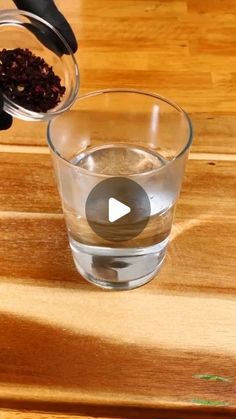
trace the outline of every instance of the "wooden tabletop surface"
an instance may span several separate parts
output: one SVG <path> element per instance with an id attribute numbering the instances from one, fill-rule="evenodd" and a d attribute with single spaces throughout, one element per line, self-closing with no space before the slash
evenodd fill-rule
<path id="1" fill-rule="evenodd" d="M 75 271 L 68 245 L 63 217 L 45 137 L 45 125 L 16 121 L 12 130 L 0 134 L 0 331 L 0 419 L 34 419 L 91 417 L 110 418 L 214 418 L 236 416 L 236 174 L 236 0 L 61 0 L 56 2 L 71 23 L 79 40 L 78 60 L 81 74 L 81 93 L 107 87 L 135 87 L 157 92 L 179 102 L 191 115 L 195 129 L 195 137 L 176 214 L 167 260 L 159 276 L 146 286 L 131 292 L 117 293 L 104 292 L 90 285 Z M 10 0 L 2 0 L 1 7 L 14 7 Z"/>

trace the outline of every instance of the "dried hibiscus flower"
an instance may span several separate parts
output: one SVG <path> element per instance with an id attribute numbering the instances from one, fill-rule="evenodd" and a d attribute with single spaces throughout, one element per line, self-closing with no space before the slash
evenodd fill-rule
<path id="1" fill-rule="evenodd" d="M 55 74 L 51 66 L 46 63 L 43 58 L 37 56 L 27 49 L 16 48 L 16 49 L 9 50 L 3 49 L 0 53 L 0 87 L 2 91 L 6 96 L 17 104 L 25 108 L 35 112 L 46 112 L 50 109 L 54 108 L 60 101 L 65 92 L 65 87 L 61 85 L 61 78 Z"/>

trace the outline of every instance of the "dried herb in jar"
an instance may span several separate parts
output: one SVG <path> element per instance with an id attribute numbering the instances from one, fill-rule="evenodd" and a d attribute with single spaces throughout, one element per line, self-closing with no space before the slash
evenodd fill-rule
<path id="1" fill-rule="evenodd" d="M 26 49 L 17 48 L 10 50 L 3 49 L 0 53 L 0 87 L 2 91 L 6 96 L 17 104 L 25 108 L 35 112 L 46 112 L 60 103 L 61 99 L 65 92 L 65 87 L 61 85 L 61 80 L 59 76 L 55 75 L 53 68 L 46 63 L 44 59 L 33 54 L 30 50 Z"/>

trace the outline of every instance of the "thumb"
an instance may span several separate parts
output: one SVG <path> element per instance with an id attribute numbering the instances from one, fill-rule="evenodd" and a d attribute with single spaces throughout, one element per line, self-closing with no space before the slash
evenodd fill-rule
<path id="1" fill-rule="evenodd" d="M 0 130 L 6 130 L 10 128 L 12 124 L 13 121 L 11 115 L 10 115 L 3 111 L 3 107 L 4 103 L 3 98 L 1 91 L 0 92 Z"/>

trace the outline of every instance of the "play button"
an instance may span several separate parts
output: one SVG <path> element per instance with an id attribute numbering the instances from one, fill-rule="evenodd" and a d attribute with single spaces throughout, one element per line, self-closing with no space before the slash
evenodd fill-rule
<path id="1" fill-rule="evenodd" d="M 127 241 L 139 235 L 147 225 L 151 211 L 149 197 L 143 188 L 136 182 L 130 179 L 122 177 L 112 177 L 100 182 L 94 187 L 87 198 L 86 205 L 86 218 L 93 231 L 99 236 L 108 241 Z"/>
<path id="2" fill-rule="evenodd" d="M 131 212 L 131 208 L 114 198 L 110 198 L 109 201 L 108 218 L 109 222 L 114 222 Z"/>

